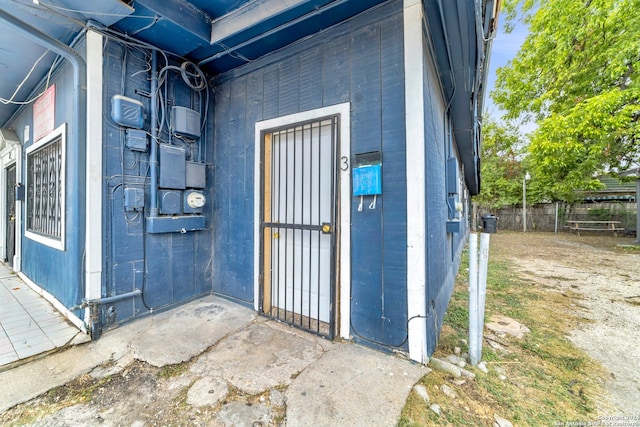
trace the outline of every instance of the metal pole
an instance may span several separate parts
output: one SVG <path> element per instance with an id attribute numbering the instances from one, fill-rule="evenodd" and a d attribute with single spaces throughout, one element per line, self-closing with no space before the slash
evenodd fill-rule
<path id="1" fill-rule="evenodd" d="M 477 366 L 480 356 L 478 349 L 478 298 L 478 235 L 475 233 L 470 233 L 469 238 L 469 355 L 472 366 Z"/>
<path id="2" fill-rule="evenodd" d="M 523 220 L 523 232 L 526 232 L 526 227 L 527 229 L 526 222 L 527 224 L 526 215 L 526 177 L 523 177 L 523 216 L 522 214 Z"/>
<path id="3" fill-rule="evenodd" d="M 559 213 L 559 202 L 556 202 L 555 211 L 555 224 L 554 233 L 557 234 L 558 232 Z"/>
<path id="4" fill-rule="evenodd" d="M 83 300 L 82 304 L 74 306 L 69 309 L 73 311 L 78 310 L 86 307 L 94 305 L 104 305 L 109 304 L 142 295 L 142 290 L 138 289 L 134 289 L 133 291 L 109 297 L 100 298 L 88 300 Z"/>
<path id="5" fill-rule="evenodd" d="M 480 238 L 479 268 L 478 271 L 478 320 L 477 324 L 478 332 L 478 344 L 477 342 L 479 359 L 480 360 L 482 356 L 483 333 L 486 295 L 486 289 L 488 266 L 490 235 L 489 233 L 481 233 Z"/>
<path id="6" fill-rule="evenodd" d="M 636 239 L 635 243 L 639 245 L 640 245 L 640 169 L 638 169 L 637 175 L 638 177 L 636 183 L 637 183 L 636 190 Z"/>

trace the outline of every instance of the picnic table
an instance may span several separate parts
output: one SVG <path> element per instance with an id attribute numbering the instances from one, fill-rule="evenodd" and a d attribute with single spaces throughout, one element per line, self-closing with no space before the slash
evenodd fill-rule
<path id="1" fill-rule="evenodd" d="M 607 232 L 612 232 L 616 238 L 619 231 L 624 231 L 624 228 L 619 226 L 621 221 L 601 220 L 567 220 L 567 227 L 569 228 L 569 232 L 575 231 L 579 237 L 581 231 L 594 231 L 598 232 L 602 231 Z"/>

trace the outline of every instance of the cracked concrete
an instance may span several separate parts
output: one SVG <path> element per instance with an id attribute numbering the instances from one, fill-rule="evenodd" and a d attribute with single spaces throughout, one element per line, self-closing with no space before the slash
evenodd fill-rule
<path id="1" fill-rule="evenodd" d="M 103 398 L 107 404 L 100 406 L 100 397 L 88 403 L 62 409 L 32 425 L 67 425 L 75 423 L 89 425 L 144 425 L 168 420 L 158 417 L 167 408 L 175 406 L 175 400 L 183 392 L 184 405 L 181 414 L 189 414 L 192 420 L 202 421 L 207 425 L 251 425 L 255 423 L 296 425 L 395 425 L 411 388 L 427 372 L 425 368 L 395 356 L 378 352 L 350 343 L 329 341 L 274 321 L 258 317 L 252 310 L 216 297 L 210 296 L 172 310 L 132 322 L 108 332 L 98 341 L 70 348 L 66 350 L 0 373 L 0 414 L 53 388 L 67 383 L 87 373 L 98 379 L 120 374 L 125 393 L 118 402 Z M 162 367 L 187 362 L 187 370 L 175 378 L 158 378 L 148 366 Z M 129 379 L 136 374 L 148 379 L 138 385 Z M 129 399 L 134 394 L 145 398 Z"/>

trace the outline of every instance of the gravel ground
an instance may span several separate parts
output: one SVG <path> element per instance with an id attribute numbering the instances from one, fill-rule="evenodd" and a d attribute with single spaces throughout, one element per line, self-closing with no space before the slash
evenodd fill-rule
<path id="1" fill-rule="evenodd" d="M 625 250 L 618 245 L 631 245 L 635 239 L 600 235 L 580 237 L 563 233 L 556 235 L 549 233 L 527 233 L 502 232 L 493 236 L 509 248 L 511 260 L 525 278 L 540 285 L 561 291 L 569 289 L 582 296 L 566 309 L 575 311 L 584 319 L 569 337 L 576 345 L 602 364 L 611 374 L 604 385 L 609 395 L 605 397 L 616 407 L 620 415 L 640 417 L 640 326 L 640 251 Z"/>

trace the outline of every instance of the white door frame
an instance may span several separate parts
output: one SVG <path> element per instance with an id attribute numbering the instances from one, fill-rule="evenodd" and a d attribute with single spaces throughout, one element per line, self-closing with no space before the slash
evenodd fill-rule
<path id="1" fill-rule="evenodd" d="M 339 141 L 340 151 L 338 155 L 340 162 L 338 197 L 337 201 L 339 224 L 338 248 L 339 254 L 336 262 L 337 282 L 336 286 L 339 296 L 339 300 L 337 309 L 338 335 L 346 339 L 350 339 L 350 286 L 351 282 L 350 271 L 350 209 L 351 204 L 350 135 L 350 104 L 348 102 L 257 122 L 255 126 L 254 212 L 254 310 L 259 311 L 260 295 L 259 275 L 260 271 L 260 208 L 262 199 L 261 182 L 262 135 L 265 130 L 282 127 L 334 115 L 339 115 Z"/>

